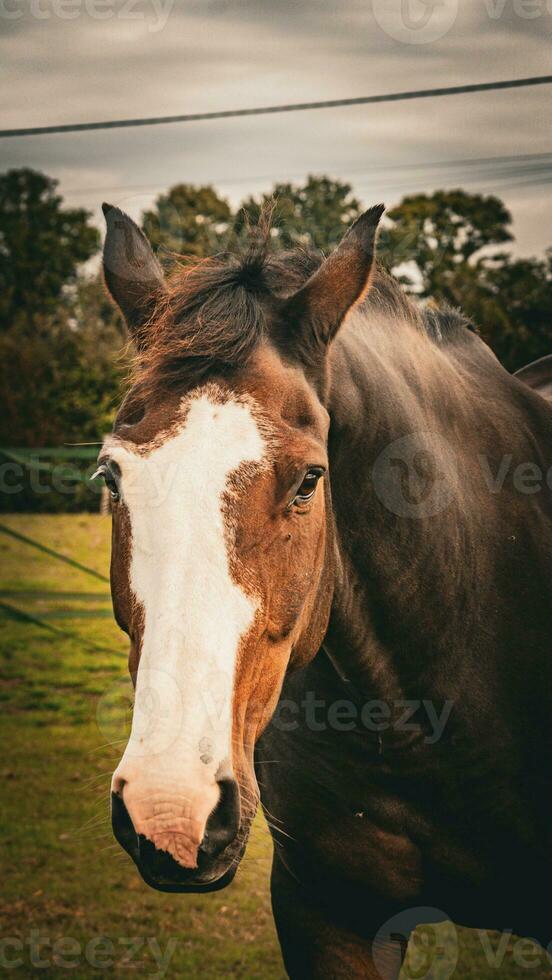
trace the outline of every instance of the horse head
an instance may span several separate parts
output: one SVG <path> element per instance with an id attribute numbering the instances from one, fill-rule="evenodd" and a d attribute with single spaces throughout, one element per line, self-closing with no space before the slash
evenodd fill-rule
<path id="1" fill-rule="evenodd" d="M 130 638 L 130 671 L 136 692 L 131 734 L 112 781 L 113 832 L 151 886 L 168 891 L 212 890 L 232 880 L 244 850 L 259 796 L 252 762 L 255 743 L 274 711 L 286 672 L 309 663 L 323 642 L 331 607 L 335 572 L 333 525 L 328 471 L 327 350 L 347 314 L 369 288 L 377 226 L 383 209 L 378 206 L 360 217 L 331 256 L 321 263 L 299 252 L 289 255 L 270 252 L 268 236 L 254 240 L 241 256 L 223 255 L 181 268 L 167 281 L 146 239 L 134 223 L 116 207 L 104 206 L 107 224 L 103 266 L 108 289 L 124 316 L 137 348 L 134 381 L 98 460 L 113 501 L 111 583 L 116 621 Z"/>

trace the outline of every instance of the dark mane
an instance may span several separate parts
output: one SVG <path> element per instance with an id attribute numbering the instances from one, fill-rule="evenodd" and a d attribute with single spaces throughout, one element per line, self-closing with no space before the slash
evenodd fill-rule
<path id="1" fill-rule="evenodd" d="M 137 353 L 133 380 L 144 391 L 179 388 L 192 379 L 199 381 L 212 370 L 223 373 L 245 366 L 256 347 L 268 335 L 270 316 L 277 300 L 290 295 L 321 265 L 323 254 L 297 248 L 292 251 L 275 251 L 270 248 L 270 229 L 268 222 L 263 229 L 251 228 L 248 243 L 242 251 L 221 253 L 198 261 L 182 259 L 168 280 L 167 289 L 159 300 L 145 329 L 149 341 Z M 369 315 L 383 314 L 395 321 L 407 322 L 426 332 L 438 344 L 463 333 L 465 327 L 473 329 L 461 313 L 450 308 L 420 307 L 406 295 L 397 279 L 380 267 L 376 267 L 369 293 L 360 308 Z"/>
<path id="2" fill-rule="evenodd" d="M 424 307 L 423 314 L 424 326 L 430 337 L 437 342 L 441 343 L 462 336 L 465 330 L 477 332 L 476 328 L 472 322 L 461 310 L 451 307 L 447 303 L 439 307 L 433 306 Z"/>
<path id="3" fill-rule="evenodd" d="M 252 234 L 250 244 L 237 253 L 227 252 L 191 263 L 183 260 L 169 279 L 166 293 L 160 298 L 146 327 L 148 342 L 137 356 L 134 380 L 144 388 L 152 390 L 162 384 L 166 387 L 176 387 L 193 377 L 199 380 L 209 371 L 216 369 L 223 372 L 244 366 L 259 343 L 267 334 L 269 314 L 276 300 L 291 294 L 303 284 L 321 263 L 323 256 L 300 249 L 276 252 L 270 249 L 269 235 Z"/>
<path id="4" fill-rule="evenodd" d="M 416 303 L 404 292 L 398 280 L 381 266 L 377 266 L 369 291 L 362 308 L 373 314 L 384 313 L 392 319 L 411 323 L 426 332 L 431 339 L 439 344 L 463 337 L 466 330 L 476 332 L 474 325 L 461 311 L 444 303 L 439 306 L 433 303 L 423 307 Z"/>

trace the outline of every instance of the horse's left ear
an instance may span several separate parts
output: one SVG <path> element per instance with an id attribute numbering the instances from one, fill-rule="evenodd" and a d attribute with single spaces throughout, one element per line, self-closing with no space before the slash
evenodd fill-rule
<path id="1" fill-rule="evenodd" d="M 298 345 L 310 359 L 313 353 L 323 352 L 335 336 L 348 312 L 362 300 L 368 290 L 375 257 L 376 234 L 385 206 L 377 205 L 362 214 L 349 229 L 339 245 L 304 285 L 284 303 L 284 316 L 292 335 L 292 346 Z"/>
<path id="2" fill-rule="evenodd" d="M 110 294 L 119 307 L 136 342 L 141 346 L 145 340 L 142 329 L 149 319 L 159 299 L 166 288 L 162 269 L 154 254 L 146 237 L 130 217 L 118 208 L 104 203 L 102 207 L 106 222 L 107 228 L 103 254 L 103 266 L 105 281 Z"/>

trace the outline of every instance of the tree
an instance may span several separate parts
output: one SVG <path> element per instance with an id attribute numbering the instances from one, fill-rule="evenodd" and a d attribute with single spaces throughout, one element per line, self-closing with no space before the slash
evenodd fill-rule
<path id="1" fill-rule="evenodd" d="M 190 184 L 179 184 L 174 186 L 165 194 L 158 196 L 153 209 L 145 211 L 142 217 L 142 227 L 158 256 L 167 266 L 175 255 L 183 254 L 204 257 L 219 251 L 225 247 L 232 217 L 232 213 L 229 204 L 210 186 L 197 187 Z"/>
<path id="2" fill-rule="evenodd" d="M 513 259 L 498 247 L 513 240 L 510 214 L 499 199 L 456 190 L 407 197 L 387 215 L 393 223 L 386 236 L 387 261 L 400 276 L 407 289 L 419 296 L 459 307 L 469 316 L 506 368 L 513 371 L 527 363 L 552 351 L 552 252 L 544 259 Z"/>
<path id="3" fill-rule="evenodd" d="M 497 197 L 466 193 L 462 190 L 438 191 L 431 195 L 421 194 L 405 197 L 397 207 L 389 211 L 387 216 L 393 224 L 386 234 L 385 248 L 388 263 L 394 267 L 412 261 L 415 265 L 414 276 L 404 272 L 401 278 L 406 287 L 423 297 L 454 301 L 451 282 L 463 274 L 470 278 L 469 268 L 484 269 L 494 262 L 504 261 L 504 253 L 497 253 L 496 248 L 513 240 L 510 228 L 512 217 L 502 202 Z"/>
<path id="4" fill-rule="evenodd" d="M 521 259 L 499 268 L 493 277 L 497 295 L 507 311 L 511 322 L 516 328 L 514 336 L 505 353 L 505 357 L 514 370 L 533 360 L 552 352 L 552 249 L 548 249 L 544 260 L 532 259 Z"/>
<path id="5" fill-rule="evenodd" d="M 56 193 L 57 181 L 31 169 L 23 168 L 11 170 L 0 176 L 0 329 L 5 330 L 21 322 L 31 325 L 36 317 L 47 315 L 55 310 L 65 286 L 75 282 L 79 265 L 89 259 L 99 247 L 99 232 L 89 224 L 89 213 L 83 209 L 62 208 L 62 198 Z"/>
<path id="6" fill-rule="evenodd" d="M 490 267 L 481 275 L 470 282 L 465 275 L 452 285 L 455 302 L 468 312 L 478 326 L 482 335 L 495 352 L 505 367 L 513 371 L 536 359 L 552 352 L 552 251 L 548 251 L 544 261 L 535 258 L 508 260 Z"/>
<path id="7" fill-rule="evenodd" d="M 246 199 L 234 215 L 227 201 L 220 197 L 211 186 L 198 187 L 188 184 L 179 184 L 157 198 L 153 209 L 145 211 L 142 217 L 142 227 L 162 262 L 168 266 L 176 254 L 193 255 L 203 257 L 236 245 L 245 237 L 246 226 L 257 223 L 262 210 L 273 210 L 271 242 L 274 248 L 289 248 L 296 245 L 329 251 L 338 243 L 347 227 L 361 212 L 361 204 L 352 194 L 351 185 L 323 176 L 309 176 L 305 184 L 277 183 L 270 193 Z"/>
<path id="8" fill-rule="evenodd" d="M 297 245 L 327 252 L 337 245 L 347 228 L 362 211 L 361 203 L 352 195 L 351 185 L 327 177 L 310 175 L 304 185 L 288 183 L 276 183 L 269 194 L 264 194 L 258 199 L 250 197 L 243 202 L 241 210 L 236 216 L 235 229 L 239 237 L 246 221 L 255 223 L 263 207 L 269 207 L 274 203 L 272 240 L 275 247 L 289 248 Z"/>
<path id="9" fill-rule="evenodd" d="M 0 419 L 0 446 L 60 446 L 67 442 L 101 439 L 103 434 L 111 429 L 114 415 L 123 391 L 125 367 L 121 354 L 126 342 L 122 324 L 114 315 L 100 279 L 81 281 L 58 305 L 55 314 L 44 318 L 36 316 L 33 332 L 24 324 L 17 324 L 0 336 L 0 384 L 3 394 L 3 409 Z"/>

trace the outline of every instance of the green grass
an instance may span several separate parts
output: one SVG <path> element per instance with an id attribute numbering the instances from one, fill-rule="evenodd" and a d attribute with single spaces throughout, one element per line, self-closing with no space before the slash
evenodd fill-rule
<path id="1" fill-rule="evenodd" d="M 208 980 L 224 977 L 281 980 L 284 974 L 270 910 L 268 883 L 271 848 L 267 830 L 259 817 L 236 881 L 226 891 L 205 896 L 173 896 L 156 893 L 143 884 L 129 859 L 112 839 L 108 810 L 109 780 L 129 730 L 130 686 L 126 672 L 126 641 L 109 617 L 82 616 L 83 610 L 109 610 L 108 585 L 0 534 L 1 567 L 0 600 L 41 618 L 53 627 L 75 633 L 95 649 L 87 648 L 75 637 L 52 632 L 3 614 L 0 648 L 0 697 L 2 806 L 0 812 L 2 898 L 0 902 L 0 939 L 24 941 L 23 949 L 7 944 L 4 956 L 22 961 L 19 968 L 3 971 L 0 946 L 0 971 L 19 977 L 180 977 Z M 473 980 L 492 978 L 552 977 L 550 962 L 533 950 L 537 965 L 530 969 L 515 964 L 528 951 L 513 939 L 505 944 L 499 968 L 489 964 L 479 935 L 447 925 L 433 932 L 441 954 L 433 957 L 429 974 L 423 965 L 427 949 L 424 934 L 413 948 L 403 976 L 443 980 L 452 975 L 447 965 L 458 937 L 460 958 L 453 976 Z M 110 519 L 88 515 L 2 517 L 10 527 L 107 575 Z M 495 952 L 501 937 L 491 935 L 483 940 Z M 159 968 L 158 960 L 165 955 L 169 966 Z M 36 949 L 37 938 L 47 942 Z"/>

